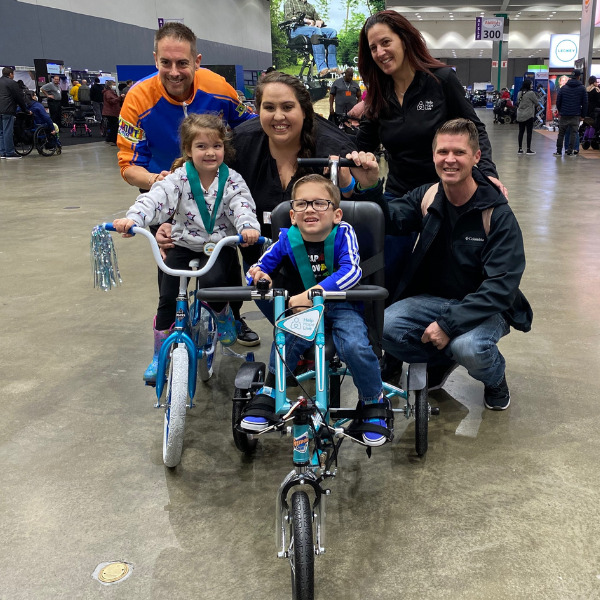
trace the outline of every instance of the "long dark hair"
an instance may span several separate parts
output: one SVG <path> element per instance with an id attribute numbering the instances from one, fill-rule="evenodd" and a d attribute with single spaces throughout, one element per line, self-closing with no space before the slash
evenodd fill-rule
<path id="1" fill-rule="evenodd" d="M 367 88 L 368 92 L 365 102 L 366 106 L 365 115 L 369 118 L 376 119 L 389 108 L 387 99 L 393 92 L 393 83 L 392 78 L 381 71 L 372 57 L 367 36 L 370 29 L 377 24 L 387 25 L 392 31 L 398 35 L 404 44 L 405 59 L 415 71 L 422 71 L 433 76 L 431 69 L 449 66 L 435 58 L 431 55 L 421 34 L 404 16 L 394 10 L 384 10 L 368 18 L 362 28 L 359 37 L 359 47 L 358 66 L 360 74 Z"/>
<path id="2" fill-rule="evenodd" d="M 304 113 L 304 121 L 300 138 L 300 150 L 298 154 L 298 158 L 305 158 L 314 157 L 316 147 L 315 124 L 315 114 L 310 95 L 304 84 L 296 77 L 278 71 L 274 71 L 264 75 L 264 76 L 259 82 L 255 90 L 255 95 L 256 105 L 259 115 L 260 111 L 265 87 L 269 84 L 274 83 L 281 83 L 291 88 Z"/>

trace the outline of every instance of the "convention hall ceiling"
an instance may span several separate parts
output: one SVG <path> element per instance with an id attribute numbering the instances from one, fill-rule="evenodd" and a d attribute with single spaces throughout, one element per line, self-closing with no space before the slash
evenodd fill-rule
<path id="1" fill-rule="evenodd" d="M 442 40 L 441 28 L 452 29 L 454 23 L 454 28 L 466 37 L 472 26 L 474 32 L 476 17 L 481 16 L 507 15 L 510 20 L 511 28 L 518 28 L 526 33 L 530 29 L 536 32 L 541 30 L 553 31 L 553 22 L 561 22 L 555 26 L 558 32 L 578 32 L 582 8 L 580 3 L 567 5 L 544 2 L 540 0 L 479 0 L 475 3 L 467 6 L 461 4 L 454 0 L 434 0 L 427 6 L 415 3 L 401 4 L 392 0 L 387 2 L 387 8 L 393 9 L 403 14 L 424 33 L 429 44 L 431 39 Z M 431 48 L 436 56 L 443 58 L 482 58 L 481 48 L 466 47 L 462 43 L 459 47 L 449 48 L 441 42 L 437 48 Z M 539 48 L 542 44 L 533 45 L 536 36 L 531 34 L 532 45 L 524 47 L 511 47 L 509 39 L 510 58 L 524 58 L 543 55 L 545 50 Z M 484 48 L 483 58 L 491 58 L 491 47 L 488 53 Z M 428 31 L 432 32 L 431 36 L 427 35 Z"/>

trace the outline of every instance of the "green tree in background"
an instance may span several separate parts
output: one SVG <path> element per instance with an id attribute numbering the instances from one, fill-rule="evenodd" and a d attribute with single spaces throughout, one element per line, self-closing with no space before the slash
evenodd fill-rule
<path id="1" fill-rule="evenodd" d="M 280 69 L 296 64 L 297 58 L 295 54 L 287 46 L 287 38 L 284 32 L 279 29 L 278 24 L 284 20 L 283 13 L 283 0 L 272 0 L 270 8 L 272 45 L 272 55 L 273 65 Z"/>

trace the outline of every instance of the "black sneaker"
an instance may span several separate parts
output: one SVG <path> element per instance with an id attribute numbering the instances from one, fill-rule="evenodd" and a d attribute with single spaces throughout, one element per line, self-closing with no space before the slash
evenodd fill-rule
<path id="1" fill-rule="evenodd" d="M 383 381 L 391 385 L 397 386 L 402 372 L 402 361 L 393 356 L 386 351 L 380 362 L 381 372 L 381 377 Z"/>
<path id="2" fill-rule="evenodd" d="M 427 380 L 428 382 L 427 387 L 430 392 L 442 388 L 451 373 L 458 367 L 458 363 L 454 362 L 453 363 L 434 366 L 428 366 L 427 371 Z"/>
<path id="3" fill-rule="evenodd" d="M 504 375 L 499 385 L 492 387 L 486 386 L 484 390 L 484 403 L 487 408 L 493 410 L 506 410 L 510 404 L 510 394 L 505 377 Z"/>
<path id="4" fill-rule="evenodd" d="M 565 153 L 566 156 L 572 156 L 573 152 L 568 150 Z"/>
<path id="5" fill-rule="evenodd" d="M 562 152 L 557 151 L 553 153 L 553 156 L 562 156 Z"/>
<path id="6" fill-rule="evenodd" d="M 240 319 L 236 320 L 237 336 L 237 342 L 242 345 L 247 346 L 255 346 L 260 344 L 260 338 L 245 322 L 244 318 L 240 317 Z"/>

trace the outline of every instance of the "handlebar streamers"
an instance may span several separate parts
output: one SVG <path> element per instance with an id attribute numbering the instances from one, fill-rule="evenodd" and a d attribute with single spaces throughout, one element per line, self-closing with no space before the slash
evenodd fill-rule
<path id="1" fill-rule="evenodd" d="M 117 257 L 111 235 L 101 226 L 95 226 L 92 231 L 90 246 L 90 256 L 92 271 L 94 282 L 94 287 L 107 291 L 122 283 L 117 261 Z"/>

